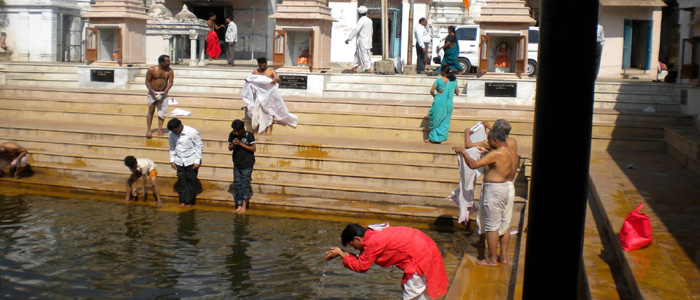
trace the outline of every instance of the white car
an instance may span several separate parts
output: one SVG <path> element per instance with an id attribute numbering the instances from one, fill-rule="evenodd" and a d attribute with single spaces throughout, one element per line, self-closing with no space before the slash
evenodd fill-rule
<path id="1" fill-rule="evenodd" d="M 460 49 L 460 53 L 457 61 L 461 64 L 462 68 L 468 70 L 469 72 L 477 70 L 479 59 L 479 47 L 480 29 L 478 25 L 464 25 L 456 27 L 456 35 Z M 526 71 L 529 76 L 535 76 L 537 69 L 538 41 L 539 33 L 539 27 L 529 27 L 528 56 L 528 62 Z M 447 29 L 441 29 L 437 38 L 433 38 L 433 44 L 438 45 L 434 48 L 437 49 L 444 44 L 444 40 L 447 35 Z M 439 53 L 433 52 L 431 56 L 431 65 L 439 65 L 442 57 L 444 54 L 442 50 Z"/>

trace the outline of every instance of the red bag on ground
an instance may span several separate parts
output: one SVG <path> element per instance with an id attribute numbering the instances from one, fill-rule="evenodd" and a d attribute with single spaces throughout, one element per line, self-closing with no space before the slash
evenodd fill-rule
<path id="1" fill-rule="evenodd" d="M 633 211 L 627 214 L 619 234 L 619 240 L 623 250 L 628 251 L 640 249 L 653 244 L 651 223 L 649 217 L 644 214 L 639 212 L 644 204 L 642 203 Z"/>

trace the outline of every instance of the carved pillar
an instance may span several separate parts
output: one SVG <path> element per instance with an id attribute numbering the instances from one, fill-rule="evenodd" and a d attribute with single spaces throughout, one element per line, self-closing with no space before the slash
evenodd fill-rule
<path id="1" fill-rule="evenodd" d="M 204 47 L 205 43 L 205 36 L 203 35 L 202 34 L 199 38 L 198 48 L 199 50 L 200 59 L 198 65 L 199 66 L 206 66 L 205 51 Z"/>
<path id="2" fill-rule="evenodd" d="M 189 36 L 190 40 L 190 53 L 191 53 L 190 57 L 190 61 L 189 65 L 192 66 L 197 66 L 197 43 L 198 37 L 196 33 L 192 32 L 191 31 Z"/>

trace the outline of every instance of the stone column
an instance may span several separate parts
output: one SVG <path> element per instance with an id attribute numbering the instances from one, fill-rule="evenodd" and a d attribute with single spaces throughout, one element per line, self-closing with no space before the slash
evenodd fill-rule
<path id="1" fill-rule="evenodd" d="M 197 44 L 198 36 L 195 32 L 190 32 L 190 52 L 191 52 L 189 65 L 192 66 L 197 66 Z"/>
<path id="2" fill-rule="evenodd" d="M 200 59 L 198 65 L 199 66 L 206 66 L 205 49 L 204 47 L 205 43 L 205 36 L 203 35 L 199 37 L 199 46 L 198 44 Z"/>

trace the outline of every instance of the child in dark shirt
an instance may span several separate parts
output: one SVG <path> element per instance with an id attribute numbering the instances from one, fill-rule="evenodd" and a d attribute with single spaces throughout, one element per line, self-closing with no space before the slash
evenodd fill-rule
<path id="1" fill-rule="evenodd" d="M 228 148 L 232 153 L 234 180 L 235 194 L 234 199 L 237 207 L 236 212 L 239 214 L 244 214 L 249 203 L 251 191 L 250 186 L 252 172 L 255 161 L 254 152 L 256 151 L 255 138 L 253 133 L 244 130 L 244 122 L 238 119 L 232 122 L 231 126 L 233 130 L 229 135 L 228 140 Z"/>

